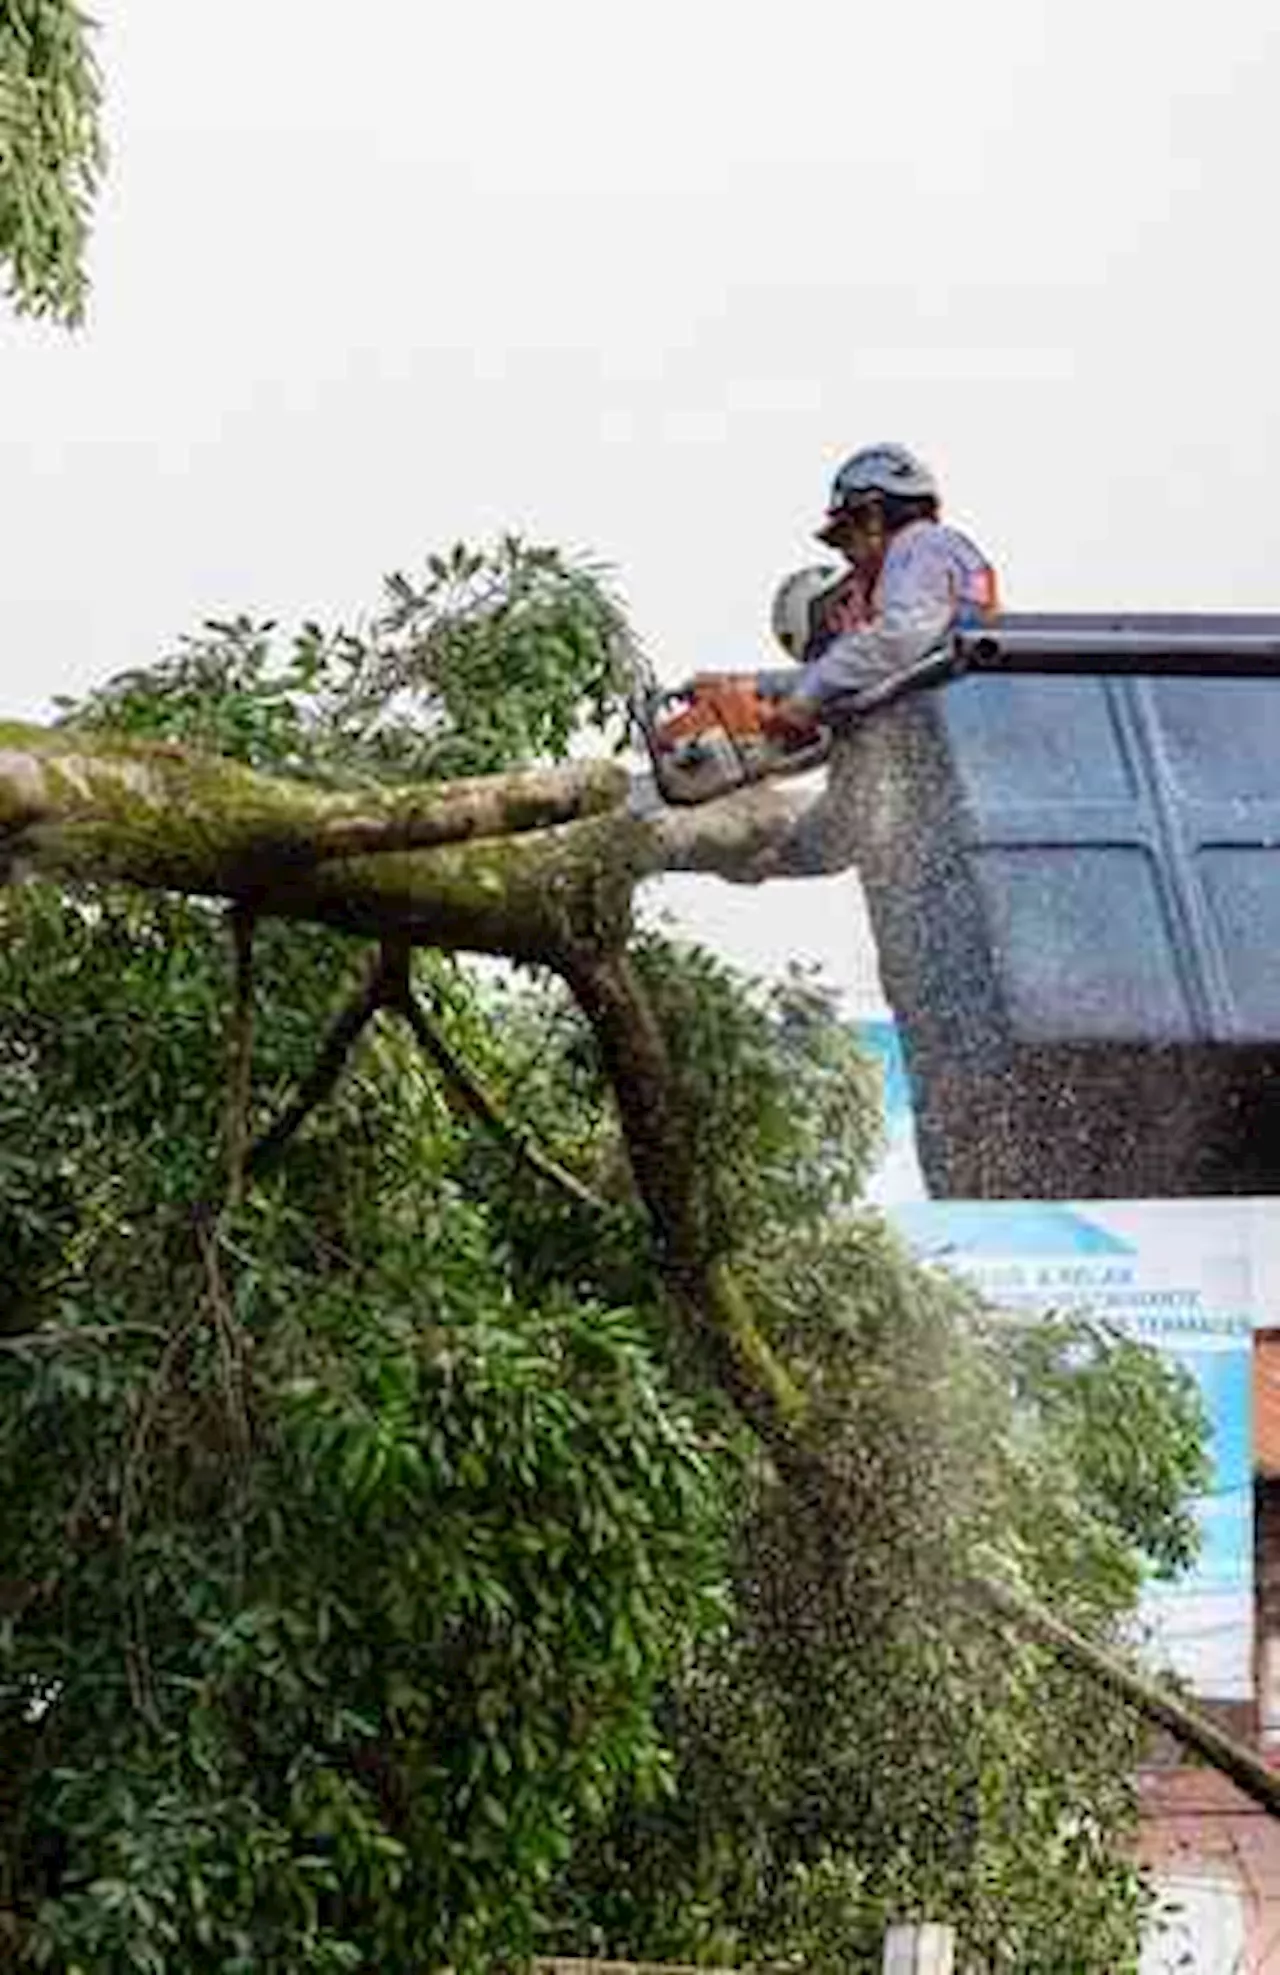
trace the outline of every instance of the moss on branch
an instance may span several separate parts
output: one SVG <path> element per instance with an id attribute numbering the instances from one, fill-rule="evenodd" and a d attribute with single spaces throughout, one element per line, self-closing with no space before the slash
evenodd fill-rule
<path id="1" fill-rule="evenodd" d="M 307 871 L 330 859 L 512 836 L 617 809 L 626 797 L 626 773 L 614 763 L 592 762 L 405 788 L 334 792 L 287 778 L 263 775 L 235 762 L 169 744 L 138 742 L 103 733 L 9 725 L 0 725 L 0 836 L 56 874 L 223 891 L 269 883 L 279 869 Z"/>
<path id="2" fill-rule="evenodd" d="M 645 831 L 622 810 L 627 776 L 616 764 L 596 762 L 406 789 L 333 793 L 169 745 L 10 725 L 0 728 L 0 838 L 9 859 L 40 875 L 86 882 L 117 882 L 244 899 L 285 916 L 308 917 L 375 936 L 390 927 L 424 941 L 529 957 L 626 937 L 632 886 L 649 864 Z"/>

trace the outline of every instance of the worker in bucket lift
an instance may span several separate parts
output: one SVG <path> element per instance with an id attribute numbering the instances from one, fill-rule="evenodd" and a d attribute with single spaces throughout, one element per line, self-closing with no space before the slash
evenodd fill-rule
<path id="1" fill-rule="evenodd" d="M 941 643 L 951 629 L 989 621 L 998 611 L 995 571 L 966 535 L 940 520 L 940 491 L 930 470 L 902 445 L 885 442 L 856 451 L 837 472 L 818 539 L 838 552 L 849 566 L 845 577 L 813 595 L 819 571 L 801 571 L 779 590 L 774 609 L 774 632 L 800 662 L 788 671 L 760 673 L 755 684 L 770 703 L 764 714 L 765 729 L 779 739 L 801 739 L 815 730 L 828 703 L 848 696 L 917 661 Z M 801 648 L 795 648 L 797 611 L 803 623 L 805 584 L 808 588 L 809 634 Z"/>
<path id="2" fill-rule="evenodd" d="M 864 448 L 847 459 L 835 477 L 819 539 L 844 557 L 845 574 L 830 566 L 800 570 L 784 581 L 773 602 L 773 632 L 796 663 L 785 670 L 698 674 L 679 692 L 682 708 L 665 714 L 652 730 L 651 746 L 679 775 L 707 775 L 706 791 L 686 793 L 686 800 L 705 800 L 726 790 L 707 760 L 727 747 L 734 757 L 728 788 L 753 752 L 757 771 L 750 779 L 814 763 L 824 752 L 824 733 L 858 692 L 908 668 L 944 643 L 951 630 L 988 621 L 997 612 L 996 575 L 970 539 L 939 519 L 939 491 L 931 472 L 903 446 L 887 443 Z"/>

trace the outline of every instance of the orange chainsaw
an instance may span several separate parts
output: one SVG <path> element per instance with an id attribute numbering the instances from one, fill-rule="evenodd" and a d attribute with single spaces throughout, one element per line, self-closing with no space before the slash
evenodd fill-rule
<path id="1" fill-rule="evenodd" d="M 795 774 L 818 766 L 826 757 L 830 743 L 830 729 L 816 722 L 802 729 L 780 720 L 775 713 L 777 702 L 760 692 L 753 674 L 707 674 L 674 691 L 663 691 L 645 667 L 632 702 L 633 715 L 645 740 L 658 790 L 666 802 L 682 807 L 702 803 L 730 790 L 782 774 Z"/>
<path id="2" fill-rule="evenodd" d="M 633 657 L 632 718 L 645 743 L 658 795 L 671 806 L 695 806 L 765 779 L 802 773 L 822 765 L 829 753 L 833 731 L 846 727 L 914 691 L 940 684 L 967 669 L 975 643 L 954 635 L 925 656 L 878 682 L 824 704 L 822 720 L 802 729 L 777 717 L 777 701 L 760 692 L 754 674 L 704 674 L 674 691 L 663 690 L 647 661 Z"/>

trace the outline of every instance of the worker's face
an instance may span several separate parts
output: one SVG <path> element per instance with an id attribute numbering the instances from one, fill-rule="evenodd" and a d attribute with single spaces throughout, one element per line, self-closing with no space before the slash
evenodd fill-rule
<path id="1" fill-rule="evenodd" d="M 826 532 L 824 537 L 851 565 L 864 573 L 877 570 L 883 559 L 885 540 L 882 514 L 878 503 L 869 502 L 845 511 Z"/>

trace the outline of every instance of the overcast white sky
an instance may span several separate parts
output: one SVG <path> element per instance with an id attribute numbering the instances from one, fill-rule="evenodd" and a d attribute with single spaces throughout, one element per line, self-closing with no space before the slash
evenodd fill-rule
<path id="1" fill-rule="evenodd" d="M 1 620 L 12 714 L 156 655 L 209 613 L 352 616 L 373 600 L 380 573 L 444 542 L 509 529 L 597 551 L 617 567 L 639 628 L 665 670 L 759 660 L 773 582 L 809 552 L 807 534 L 838 458 L 866 438 L 903 437 L 944 476 L 951 512 L 991 549 L 1013 606 L 1280 608 L 1280 386 L 1277 382 L 1280 12 L 1271 0 L 915 0 L 914 6 L 809 0 L 757 7 L 718 0 L 490 0 L 490 5 L 318 0 L 100 0 L 113 162 L 97 225 L 92 319 L 79 335 L 0 322 Z M 865 995 L 867 960 L 850 886 L 841 881 L 732 895 L 722 886 L 681 887 L 681 903 L 744 955 L 816 952 Z"/>

